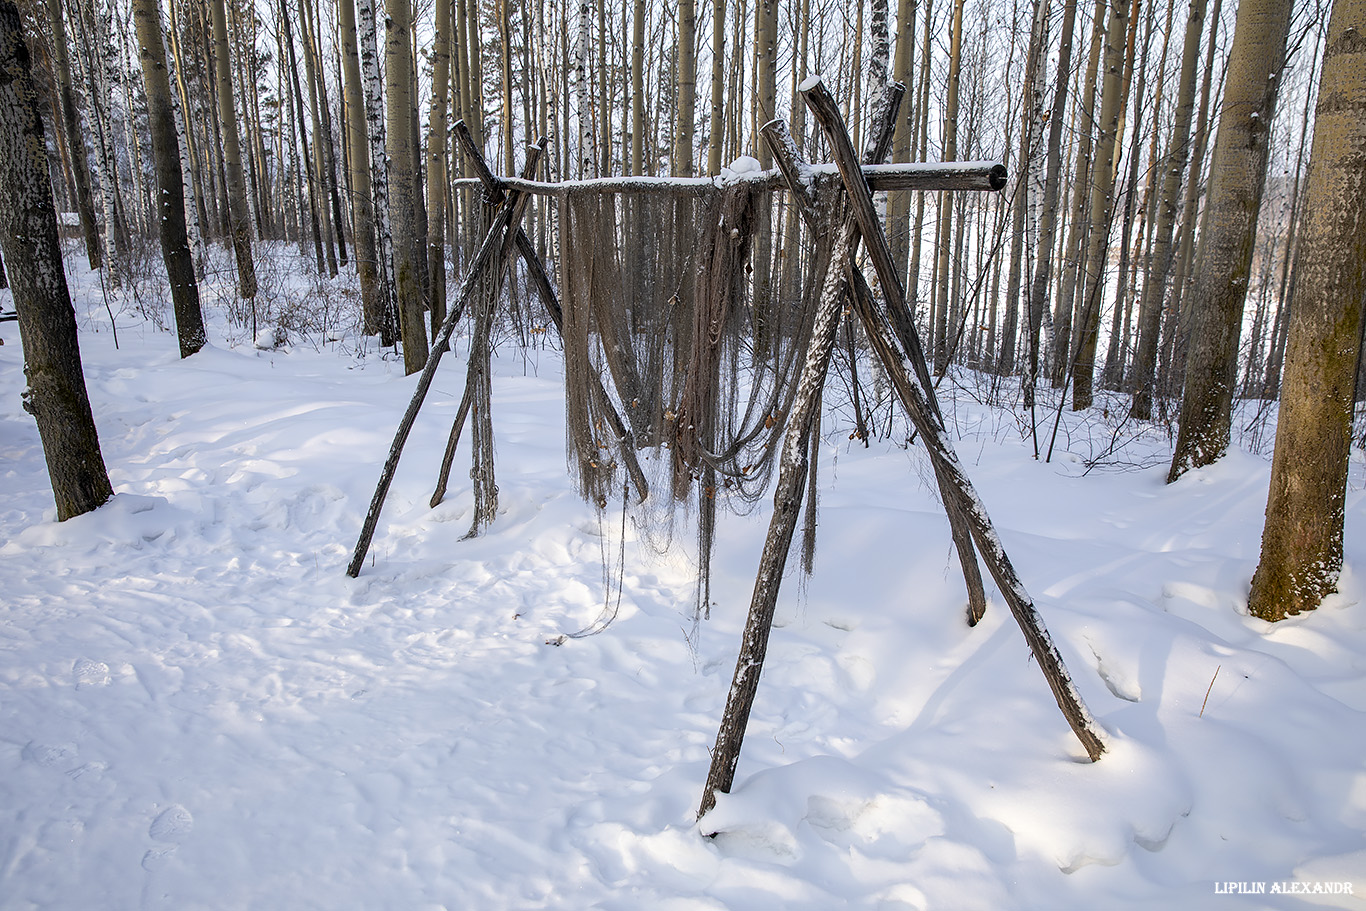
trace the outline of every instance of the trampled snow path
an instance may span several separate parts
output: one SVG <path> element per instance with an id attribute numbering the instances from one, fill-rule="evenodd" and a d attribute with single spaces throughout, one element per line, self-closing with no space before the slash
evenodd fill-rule
<path id="1" fill-rule="evenodd" d="M 96 513 L 57 525 L 33 420 L 18 408 L 22 379 L 17 327 L 0 324 L 0 863 L 0 908 L 1092 909 L 1097 908 L 1313 908 L 1312 896 L 1217 894 L 1217 882 L 1354 882 L 1357 898 L 1333 896 L 1327 907 L 1366 907 L 1366 616 L 1358 573 L 1366 562 L 1360 465 L 1350 495 L 1344 591 L 1318 612 L 1270 627 L 1245 615 L 1244 595 L 1257 556 L 1268 464 L 1241 452 L 1168 488 L 1161 468 L 1081 477 L 1074 460 L 1037 464 L 1008 433 L 964 441 L 964 458 L 1087 701 L 1110 735 L 1112 753 L 1087 764 L 999 602 L 975 631 L 965 627 L 947 530 L 915 449 L 828 447 L 817 568 L 803 596 L 789 579 L 733 795 L 722 798 L 702 839 L 692 821 L 731 672 L 768 511 L 722 521 L 711 619 L 691 634 L 691 536 L 680 526 L 672 544 L 629 523 L 620 614 L 604 633 L 552 647 L 545 641 L 592 624 L 604 606 L 602 555 L 617 560 L 619 511 L 600 518 L 575 498 L 565 475 L 557 356 L 501 357 L 493 389 L 502 511 L 486 536 L 464 541 L 470 502 L 462 483 L 436 511 L 425 507 L 464 369 L 445 365 L 400 469 L 370 561 L 358 581 L 342 575 L 395 423 L 412 387 L 389 363 L 303 347 L 271 353 L 221 344 L 180 362 L 170 335 L 82 333 L 87 376 L 117 499 Z M 999 416 L 962 404 L 960 421 Z"/>

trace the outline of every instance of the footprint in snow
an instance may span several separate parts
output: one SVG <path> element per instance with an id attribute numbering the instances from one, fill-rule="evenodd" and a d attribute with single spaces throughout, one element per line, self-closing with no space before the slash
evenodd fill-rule
<path id="1" fill-rule="evenodd" d="M 162 842 L 178 843 L 182 841 L 189 835 L 193 828 L 193 817 L 187 809 L 177 804 L 169 807 L 158 815 L 151 824 L 148 831 L 149 837 L 155 841 Z"/>
<path id="2" fill-rule="evenodd" d="M 191 833 L 193 826 L 193 817 L 187 809 L 179 805 L 171 805 L 157 816 L 150 825 L 148 835 L 153 841 L 161 843 L 145 851 L 140 865 L 149 872 L 154 872 L 166 866 L 175 856 L 179 844 Z"/>
<path id="3" fill-rule="evenodd" d="M 46 745 L 31 740 L 21 751 L 21 757 L 25 760 L 46 767 L 70 766 L 77 759 L 77 751 L 74 744 Z"/>
<path id="4" fill-rule="evenodd" d="M 72 672 L 75 684 L 78 690 L 90 687 L 106 686 L 111 683 L 110 670 L 107 664 L 86 658 L 79 658 L 74 664 Z"/>

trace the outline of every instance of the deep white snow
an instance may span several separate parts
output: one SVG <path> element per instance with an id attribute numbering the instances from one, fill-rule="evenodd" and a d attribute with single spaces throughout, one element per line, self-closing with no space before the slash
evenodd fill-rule
<path id="1" fill-rule="evenodd" d="M 210 347 L 182 362 L 173 337 L 116 301 L 121 350 L 115 350 L 97 283 L 73 266 L 84 366 L 116 498 L 97 512 L 58 525 L 34 420 L 21 410 L 22 362 L 17 323 L 0 323 L 0 902 L 2 909 L 786 909 L 1366 909 L 1366 523 L 1361 455 L 1354 452 L 1342 590 L 1316 612 L 1271 626 L 1246 614 L 1246 591 L 1257 557 L 1270 466 L 1245 450 L 1165 486 L 1166 437 L 1144 434 L 1111 460 L 1140 466 L 1087 472 L 1084 459 L 1108 444 L 1110 428 L 1098 415 L 1070 416 L 1052 463 L 1035 461 L 1012 413 L 953 397 L 960 453 L 1112 751 L 1088 764 L 999 597 L 976 630 L 964 625 L 962 582 L 921 452 L 884 442 L 855 447 L 837 415 L 827 422 L 819 551 L 811 580 L 789 573 L 733 795 L 722 795 L 702 837 L 694 819 L 737 649 L 769 510 L 722 516 L 709 620 L 693 627 L 693 536 L 682 520 L 669 533 L 645 510 L 625 519 L 617 502 L 600 515 L 575 497 L 565 473 L 559 355 L 500 346 L 493 389 L 501 512 L 486 535 L 466 541 L 470 506 L 463 446 L 445 504 L 426 506 L 464 375 L 464 344 L 443 365 L 408 448 L 361 578 L 343 575 L 393 431 L 414 385 L 397 362 L 316 336 L 261 351 L 210 301 Z M 555 642 L 615 611 L 599 634 Z"/>

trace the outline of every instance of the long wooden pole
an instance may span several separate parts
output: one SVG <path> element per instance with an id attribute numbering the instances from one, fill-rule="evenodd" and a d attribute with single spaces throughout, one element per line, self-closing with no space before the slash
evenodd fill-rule
<path id="1" fill-rule="evenodd" d="M 1077 691 L 1042 620 L 1009 559 L 982 502 L 962 468 L 951 443 L 940 422 L 934 419 L 932 400 L 918 369 L 907 375 L 900 357 L 871 305 L 871 294 L 859 294 L 856 280 L 855 301 L 871 344 L 882 362 L 928 451 L 947 506 L 952 512 L 951 499 L 969 523 L 974 540 L 1020 628 L 1067 721 L 1093 761 L 1106 750 L 1098 728 Z M 838 141 L 843 125 L 838 118 L 838 107 L 819 98 L 812 104 L 814 91 L 805 93 L 813 112 L 826 131 L 852 200 L 861 194 L 856 162 L 851 164 L 852 147 L 846 133 L 843 142 Z M 881 252 L 887 249 L 880 224 L 874 217 L 869 223 L 860 218 L 864 239 L 876 263 Z"/>
<path id="2" fill-rule="evenodd" d="M 480 274 L 497 257 L 496 267 L 500 268 L 512 239 L 510 233 L 520 222 L 529 201 L 527 194 L 514 190 L 509 193 L 504 205 L 470 264 L 457 294 L 455 303 L 444 321 L 431 349 L 410 403 L 399 424 L 347 571 L 347 576 L 357 577 L 372 540 L 382 507 L 396 470 L 404 446 L 433 379 L 441 358 L 449 348 L 450 338 L 471 297 Z M 546 140 L 542 137 L 528 152 L 523 172 L 528 177 L 533 174 L 545 149 Z"/>
<path id="3" fill-rule="evenodd" d="M 773 502 L 774 508 L 758 569 L 742 641 L 699 810 L 699 819 L 715 806 L 715 793 L 730 790 L 766 654 L 776 603 L 790 546 L 801 511 L 809 462 L 809 439 L 833 349 L 847 285 L 846 270 L 858 245 L 859 227 L 855 217 L 846 210 L 840 215 L 836 234 L 795 395 L 789 408 Z M 888 134 L 888 142 L 873 142 L 872 148 L 885 154 L 894 125 L 897 103 L 883 106 L 883 119 L 875 135 Z"/>

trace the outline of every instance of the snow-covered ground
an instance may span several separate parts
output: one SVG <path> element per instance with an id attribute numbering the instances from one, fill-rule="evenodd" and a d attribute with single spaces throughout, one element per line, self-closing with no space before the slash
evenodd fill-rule
<path id="1" fill-rule="evenodd" d="M 769 509 L 721 520 L 710 620 L 693 627 L 693 535 L 580 503 L 566 476 L 558 354 L 501 346 L 493 388 L 501 514 L 486 535 L 465 540 L 471 503 L 460 456 L 446 504 L 426 506 L 463 380 L 463 346 L 443 366 L 407 451 L 362 576 L 343 575 L 393 430 L 415 384 L 393 360 L 322 342 L 261 351 L 211 308 L 211 347 L 182 362 L 173 338 L 124 307 L 116 351 L 102 300 L 86 274 L 76 293 L 87 379 L 116 498 L 99 511 L 58 525 L 34 421 L 21 410 L 22 362 L 17 323 L 0 323 L 0 909 L 833 909 L 1366 909 L 1366 518 L 1360 453 L 1354 453 L 1342 591 L 1316 612 L 1272 626 L 1247 616 L 1245 598 L 1258 553 L 1269 463 L 1242 450 L 1167 487 L 1164 438 L 1137 438 L 1116 460 L 1147 466 L 1087 473 L 1083 458 L 1109 444 L 1104 421 L 1071 422 L 1051 463 L 1035 462 L 1010 413 L 956 399 L 960 452 L 1111 748 L 1098 764 L 1086 762 L 999 597 L 975 630 L 964 625 L 962 583 L 921 452 L 884 442 L 852 448 L 846 426 L 829 424 L 815 575 L 788 577 L 733 795 L 722 795 L 702 834 L 694 819 L 736 654 Z M 594 623 L 606 609 L 617 617 L 599 634 L 547 644 Z"/>

